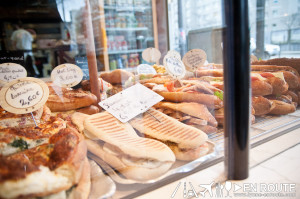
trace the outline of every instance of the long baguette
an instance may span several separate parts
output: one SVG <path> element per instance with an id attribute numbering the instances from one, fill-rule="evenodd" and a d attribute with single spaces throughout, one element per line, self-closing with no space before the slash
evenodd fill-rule
<path id="1" fill-rule="evenodd" d="M 217 109 L 223 107 L 223 101 L 216 96 L 215 95 L 211 95 L 200 93 L 195 92 L 191 93 L 187 92 L 156 92 L 160 95 L 163 96 L 166 101 L 177 102 L 196 102 L 200 104 L 205 104 L 208 108 L 212 108 Z"/>

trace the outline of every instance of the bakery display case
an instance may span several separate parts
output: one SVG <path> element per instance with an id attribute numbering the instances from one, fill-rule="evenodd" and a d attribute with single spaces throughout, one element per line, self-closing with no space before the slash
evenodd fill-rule
<path id="1" fill-rule="evenodd" d="M 210 168 L 221 163 L 224 170 L 224 179 L 210 178 L 218 198 L 225 186 L 225 181 L 246 179 L 249 175 L 249 151 L 300 128 L 300 71 L 299 60 L 296 56 L 299 43 L 297 39 L 299 24 L 291 23 L 287 30 L 283 28 L 289 17 L 297 18 L 296 1 L 289 1 L 285 8 L 282 1 L 245 1 L 192 1 L 172 0 L 168 1 L 142 0 L 77 0 L 41 1 L 32 0 L 20 3 L 16 1 L 1 3 L 3 13 L 1 25 L 0 80 L 0 198 L 135 198 L 156 190 L 203 171 L 215 172 Z M 188 181 L 179 182 L 176 187 L 170 187 L 170 192 L 162 195 L 174 198 L 206 197 L 203 189 Z M 192 183 L 205 184 L 200 177 Z M 288 39 L 283 38 L 284 32 L 288 33 Z"/>

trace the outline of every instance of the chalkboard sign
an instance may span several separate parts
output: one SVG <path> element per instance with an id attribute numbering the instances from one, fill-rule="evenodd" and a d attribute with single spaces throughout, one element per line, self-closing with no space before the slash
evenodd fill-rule
<path id="1" fill-rule="evenodd" d="M 81 69 L 83 73 L 83 80 L 88 80 L 90 79 L 89 74 L 88 62 L 87 57 L 75 57 L 75 65 L 77 65 L 80 69 L 81 67 Z"/>
<path id="2" fill-rule="evenodd" d="M 16 63 L 22 65 L 20 66 L 24 66 L 25 62 L 24 53 L 21 51 L 0 51 L 0 64 L 3 63 Z"/>

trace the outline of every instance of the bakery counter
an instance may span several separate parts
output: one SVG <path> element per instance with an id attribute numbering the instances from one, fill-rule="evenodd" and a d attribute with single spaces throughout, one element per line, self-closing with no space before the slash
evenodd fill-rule
<path id="1" fill-rule="evenodd" d="M 294 176 L 298 173 L 290 168 L 300 166 L 300 159 L 292 160 L 284 165 L 290 169 L 283 174 L 276 173 L 277 169 L 282 172 L 279 159 L 286 159 L 281 155 L 289 152 L 289 148 L 293 154 L 300 149 L 299 145 L 300 141 L 299 131 L 300 127 L 300 108 L 292 114 L 281 116 L 265 116 L 256 118 L 256 123 L 251 126 L 250 133 L 250 141 L 251 145 L 250 156 L 250 176 L 247 180 L 234 182 L 240 184 L 253 182 L 262 183 L 266 180 L 269 182 L 277 183 L 279 179 L 282 179 L 281 183 L 287 182 L 292 183 L 299 183 Z M 215 143 L 216 155 L 208 159 L 194 169 L 189 171 L 187 163 L 187 172 L 183 171 L 175 175 L 169 176 L 161 180 L 151 184 L 123 184 L 117 183 L 117 189 L 115 193 L 111 198 L 131 198 L 135 197 L 144 198 L 183 198 L 183 184 L 191 190 L 190 182 L 199 197 L 201 189 L 200 184 L 210 184 L 214 181 L 214 197 L 216 193 L 216 185 L 220 185 L 225 181 L 224 166 L 224 134 L 222 128 L 218 132 L 209 134 L 210 140 Z M 174 191 L 178 185 L 178 193 L 174 195 Z M 270 168 L 263 168 L 264 163 L 270 166 Z M 265 170 L 266 176 L 262 177 Z M 272 162 L 277 164 L 271 165 Z"/>

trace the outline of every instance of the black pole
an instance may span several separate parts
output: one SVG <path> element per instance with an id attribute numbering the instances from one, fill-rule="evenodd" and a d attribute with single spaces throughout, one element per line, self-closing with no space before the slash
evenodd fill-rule
<path id="1" fill-rule="evenodd" d="M 224 46 L 224 95 L 225 117 L 225 123 L 224 127 L 225 135 L 225 167 L 227 171 L 227 178 L 230 180 L 240 180 L 248 178 L 249 168 L 249 128 L 250 98 L 250 82 L 249 51 L 249 36 L 248 13 L 248 4 L 247 0 L 224 0 L 225 16 L 225 25 L 223 38 Z"/>

